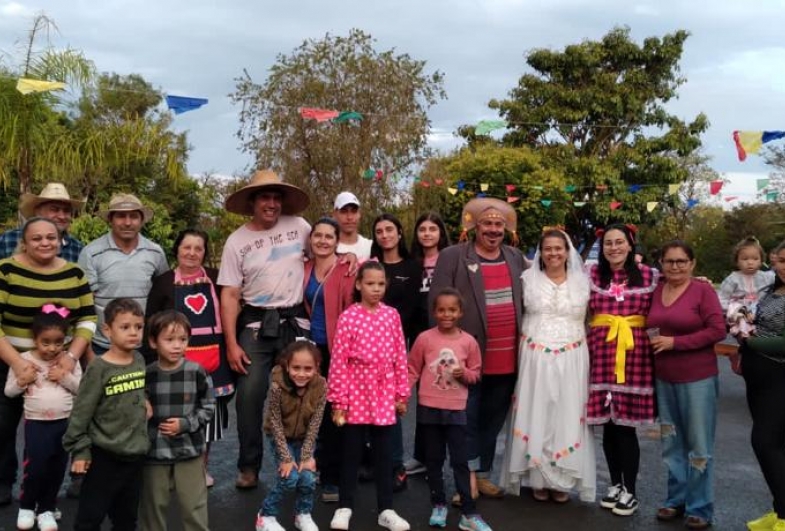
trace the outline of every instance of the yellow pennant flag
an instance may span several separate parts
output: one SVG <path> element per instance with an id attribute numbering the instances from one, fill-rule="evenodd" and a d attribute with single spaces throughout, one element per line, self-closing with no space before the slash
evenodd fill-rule
<path id="1" fill-rule="evenodd" d="M 678 193 L 680 186 L 679 184 L 669 184 L 668 187 L 668 194 L 671 195 Z"/>
<path id="2" fill-rule="evenodd" d="M 448 191 L 451 195 L 456 195 L 458 191 L 458 189 L 456 188 L 450 187 L 449 186 Z"/>
<path id="3" fill-rule="evenodd" d="M 480 186 L 480 188 L 482 192 L 486 192 L 489 188 L 489 184 L 487 183 L 481 183 Z"/>
<path id="4" fill-rule="evenodd" d="M 25 95 L 36 92 L 45 92 L 47 91 L 64 89 L 67 84 L 60 82 L 52 81 L 36 80 L 24 78 L 19 78 L 16 87 L 19 92 Z"/>
<path id="5" fill-rule="evenodd" d="M 650 201 L 646 203 L 647 212 L 651 213 L 657 206 L 660 203 L 657 201 Z"/>

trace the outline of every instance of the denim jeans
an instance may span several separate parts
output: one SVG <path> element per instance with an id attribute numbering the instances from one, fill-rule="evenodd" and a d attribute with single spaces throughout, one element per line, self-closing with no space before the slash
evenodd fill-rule
<path id="1" fill-rule="evenodd" d="M 517 379 L 517 373 L 500 375 L 483 375 L 481 381 L 477 384 L 469 386 L 469 393 L 467 403 L 467 454 L 469 462 L 469 469 L 478 473 L 479 478 L 489 476 L 494 461 L 497 438 L 504 424 L 511 405 Z"/>
<path id="2" fill-rule="evenodd" d="M 275 457 L 276 482 L 264 500 L 261 511 L 263 515 L 277 517 L 280 511 L 281 503 L 285 494 L 296 490 L 295 514 L 310 514 L 313 509 L 314 494 L 316 486 L 316 473 L 306 470 L 299 473 L 295 467 L 285 479 L 278 474 L 278 468 L 282 461 L 281 456 L 277 455 L 275 444 L 272 438 L 268 436 L 268 441 Z M 302 441 L 288 441 L 287 445 L 290 453 L 298 466 L 300 461 Z"/>
<path id="3" fill-rule="evenodd" d="M 665 506 L 670 507 L 685 506 L 687 516 L 694 516 L 713 521 L 713 455 L 717 415 L 718 377 L 714 376 L 699 381 L 684 383 L 671 383 L 656 379 L 656 393 L 661 425 L 662 455 L 668 470 L 668 491 Z"/>
<path id="4" fill-rule="evenodd" d="M 236 397 L 237 425 L 239 445 L 238 469 L 248 469 L 256 472 L 260 471 L 263 455 L 263 440 L 262 429 L 265 399 L 268 391 L 269 377 L 277 352 L 275 348 L 275 341 L 267 342 L 257 340 L 255 331 L 246 327 L 239 333 L 239 344 L 251 361 L 246 367 L 248 374 L 237 376 Z"/>

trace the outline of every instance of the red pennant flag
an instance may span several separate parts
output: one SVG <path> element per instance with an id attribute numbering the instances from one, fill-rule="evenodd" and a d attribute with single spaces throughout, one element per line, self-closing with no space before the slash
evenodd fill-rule
<path id="1" fill-rule="evenodd" d="M 444 183 L 443 179 L 439 178 L 437 179 L 435 179 L 435 184 L 440 186 L 441 185 Z"/>
<path id="2" fill-rule="evenodd" d="M 717 195 L 720 191 L 723 185 L 724 184 L 722 180 L 716 180 L 710 182 L 710 194 L 713 195 Z"/>
<path id="3" fill-rule="evenodd" d="M 376 179 L 376 180 L 380 180 L 383 178 L 383 174 L 382 170 L 377 170 L 375 175 Z"/>
<path id="4" fill-rule="evenodd" d="M 430 187 L 430 183 L 426 181 L 421 181 L 421 186 L 425 188 L 429 188 Z"/>
<path id="5" fill-rule="evenodd" d="M 506 187 L 506 191 L 509 193 L 513 192 L 516 188 L 516 185 L 512 184 L 507 184 Z"/>
<path id="6" fill-rule="evenodd" d="M 738 199 L 738 196 L 728 196 L 723 199 L 727 202 L 730 202 Z"/>
<path id="7" fill-rule="evenodd" d="M 512 203 L 516 202 L 520 200 L 520 197 L 516 196 L 509 196 L 508 195 L 507 200 L 508 203 Z"/>
<path id="8" fill-rule="evenodd" d="M 607 190 L 609 186 L 605 185 L 598 185 L 595 187 L 597 191 L 599 191 L 603 192 Z"/>
<path id="9" fill-rule="evenodd" d="M 610 203 L 610 208 L 611 210 L 615 210 L 622 206 L 622 203 L 620 202 L 614 201 Z"/>
<path id="10" fill-rule="evenodd" d="M 313 119 L 319 122 L 323 122 L 328 121 L 339 116 L 339 112 L 334 110 L 323 109 L 315 108 L 300 108 L 300 113 L 302 118 L 307 119 Z"/>

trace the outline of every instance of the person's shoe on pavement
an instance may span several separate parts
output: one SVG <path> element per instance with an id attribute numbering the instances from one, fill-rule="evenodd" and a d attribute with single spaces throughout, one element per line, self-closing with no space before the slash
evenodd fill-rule
<path id="1" fill-rule="evenodd" d="M 286 531 L 284 527 L 279 524 L 275 516 L 265 516 L 260 513 L 256 517 L 255 530 L 258 531 Z"/>
<path id="2" fill-rule="evenodd" d="M 408 522 L 397 514 L 393 509 L 386 509 L 379 514 L 377 522 L 379 526 L 383 527 L 391 531 L 410 531 L 410 526 Z"/>
<path id="3" fill-rule="evenodd" d="M 408 475 L 416 475 L 425 473 L 427 470 L 425 465 L 416 459 L 412 458 L 405 462 L 404 465 L 405 470 Z"/>
<path id="4" fill-rule="evenodd" d="M 39 531 L 58 531 L 58 525 L 51 511 L 45 511 L 37 516 L 36 518 Z"/>
<path id="5" fill-rule="evenodd" d="M 487 478 L 481 478 L 477 477 L 477 487 L 479 494 L 486 497 L 495 498 L 502 498 L 504 495 L 504 491 L 499 487 L 493 483 Z"/>
<path id="6" fill-rule="evenodd" d="M 448 511 L 445 505 L 437 505 L 432 508 L 432 511 L 429 520 L 429 527 L 436 527 L 445 528 L 447 524 L 447 519 Z"/>
<path id="7" fill-rule="evenodd" d="M 622 492 L 622 488 L 621 484 L 617 484 L 610 487 L 607 492 L 605 496 L 601 499 L 600 503 L 601 507 L 608 509 L 613 509 L 618 502 Z"/>
<path id="8" fill-rule="evenodd" d="M 256 488 L 258 485 L 258 472 L 254 470 L 250 469 L 241 469 L 238 474 L 235 485 L 237 489 L 243 489 L 243 490 Z"/>
<path id="9" fill-rule="evenodd" d="M 639 504 L 634 494 L 628 492 L 626 488 L 622 488 L 622 492 L 616 505 L 612 510 L 613 514 L 621 516 L 632 516 L 637 510 Z"/>
<path id="10" fill-rule="evenodd" d="M 352 514 L 352 510 L 348 508 L 338 508 L 335 512 L 331 521 L 330 528 L 331 530 L 348 531 L 349 529 L 349 525 Z"/>
<path id="11" fill-rule="evenodd" d="M 339 490 L 338 486 L 334 485 L 324 484 L 321 489 L 321 501 L 324 503 L 338 503 L 340 499 L 339 494 Z"/>
<path id="12" fill-rule="evenodd" d="M 18 530 L 29 530 L 34 528 L 36 523 L 36 516 L 33 510 L 24 509 L 20 509 L 18 513 L 16 526 Z"/>
<path id="13" fill-rule="evenodd" d="M 461 531 L 492 531 L 491 527 L 484 521 L 480 515 L 474 514 L 476 515 L 462 515 L 458 527 Z"/>
<path id="14" fill-rule="evenodd" d="M 296 529 L 300 531 L 319 531 L 318 527 L 313 520 L 311 514 L 307 513 L 302 513 L 295 516 L 294 524 Z"/>

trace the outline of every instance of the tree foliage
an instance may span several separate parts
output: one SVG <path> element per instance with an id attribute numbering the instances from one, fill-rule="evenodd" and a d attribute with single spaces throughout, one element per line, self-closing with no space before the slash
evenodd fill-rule
<path id="1" fill-rule="evenodd" d="M 236 80 L 236 89 L 231 95 L 233 102 L 241 107 L 239 136 L 244 151 L 253 155 L 256 167 L 271 167 L 283 174 L 287 181 L 304 187 L 312 197 L 311 215 L 315 216 L 331 210 L 333 197 L 342 190 L 351 190 L 357 194 L 368 212 L 379 211 L 394 202 L 398 174 L 422 161 L 428 152 L 426 142 L 430 123 L 426 111 L 444 96 L 442 73 L 426 73 L 426 63 L 394 50 L 378 51 L 371 36 L 355 28 L 345 37 L 327 34 L 323 39 L 305 41 L 289 55 L 279 55 L 264 84 L 256 84 L 247 72 Z M 298 110 L 303 107 L 360 112 L 364 119 L 354 123 L 319 123 L 301 118 Z M 361 174 L 369 168 L 382 171 L 383 179 L 364 179 Z"/>
<path id="2" fill-rule="evenodd" d="M 594 241 L 595 228 L 614 221 L 645 223 L 651 219 L 646 210 L 646 202 L 666 199 L 668 184 L 683 182 L 688 172 L 678 161 L 700 147 L 700 134 L 709 126 L 706 117 L 700 113 L 690 124 L 665 111 L 665 104 L 677 95 L 677 88 L 685 81 L 679 74 L 679 62 L 688 33 L 679 31 L 660 37 L 651 37 L 638 44 L 630 38 L 629 29 L 616 27 L 600 40 L 568 45 L 562 50 L 536 49 L 528 53 L 526 61 L 530 71 L 522 75 L 507 99 L 490 101 L 489 106 L 509 122 L 509 130 L 499 142 L 487 137 L 477 137 L 472 126 L 464 126 L 460 132 L 468 141 L 467 151 L 476 150 L 481 144 L 496 149 L 508 148 L 537 150 L 543 171 L 560 176 L 551 182 L 569 185 L 574 191 L 564 196 L 564 189 L 551 188 L 550 182 L 539 182 L 539 176 L 523 173 L 513 177 L 512 184 L 536 182 L 545 187 L 545 198 L 553 200 L 551 211 L 539 206 L 543 218 L 538 227 L 552 220 L 564 223 L 578 240 L 589 245 Z M 524 214 L 544 196 L 539 189 L 524 188 L 517 208 Z M 492 174 L 495 168 L 488 166 L 481 174 Z M 611 209 L 611 202 L 621 202 L 621 208 Z M 465 180 L 466 175 L 458 174 L 454 178 Z M 641 185 L 632 191 L 629 185 Z"/>

